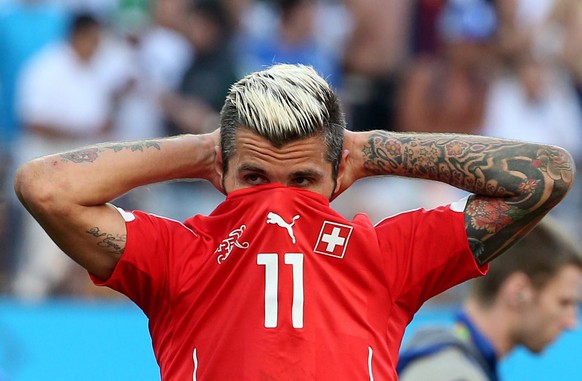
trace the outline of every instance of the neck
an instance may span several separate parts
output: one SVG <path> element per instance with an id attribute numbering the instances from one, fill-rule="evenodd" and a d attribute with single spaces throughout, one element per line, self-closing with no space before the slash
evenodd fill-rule
<path id="1" fill-rule="evenodd" d="M 473 300 L 468 300 L 464 305 L 463 309 L 471 321 L 476 327 L 491 343 L 495 349 L 499 359 L 505 357 L 515 346 L 512 336 L 512 327 L 514 318 L 510 312 L 504 310 L 502 306 L 493 305 L 489 306 L 483 306 Z"/>

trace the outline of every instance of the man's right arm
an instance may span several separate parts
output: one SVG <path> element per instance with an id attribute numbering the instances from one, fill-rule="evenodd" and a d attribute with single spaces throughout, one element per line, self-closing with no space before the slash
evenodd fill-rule
<path id="1" fill-rule="evenodd" d="M 218 175 L 215 170 L 218 130 L 210 134 L 200 135 L 185 135 L 165 139 L 120 143 L 107 143 L 83 148 L 78 150 L 46 156 L 29 162 L 20 167 L 16 175 L 14 184 L 16 193 L 23 204 L 64 252 L 90 272 L 100 278 L 105 279 L 111 275 L 125 247 L 126 232 L 125 223 L 121 215 L 109 202 L 136 187 L 163 181 L 189 178 L 207 179 L 220 189 Z"/>

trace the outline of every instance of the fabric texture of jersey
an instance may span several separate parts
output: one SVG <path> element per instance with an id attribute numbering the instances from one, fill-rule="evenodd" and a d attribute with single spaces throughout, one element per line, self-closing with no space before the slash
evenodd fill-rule
<path id="1" fill-rule="evenodd" d="M 463 281 L 482 274 L 487 267 L 478 267 L 468 246 L 463 214 L 448 207 L 407 212 L 384 220 L 374 226 L 363 213 L 348 221 L 330 208 L 328 199 L 313 192 L 273 184 L 234 191 L 208 216 L 196 216 L 182 223 L 142 212 L 125 213 L 127 232 L 126 248 L 111 277 L 105 281 L 93 280 L 121 292 L 133 300 L 147 314 L 155 354 L 163 380 L 319 380 L 397 380 L 395 366 L 404 329 L 425 300 Z"/>

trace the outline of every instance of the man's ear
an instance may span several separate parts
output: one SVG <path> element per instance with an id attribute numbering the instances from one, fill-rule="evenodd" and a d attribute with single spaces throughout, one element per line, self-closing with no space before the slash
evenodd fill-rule
<path id="1" fill-rule="evenodd" d="M 215 187 L 224 194 L 226 194 L 224 183 L 224 178 L 223 161 L 222 152 L 220 146 L 215 146 L 215 162 L 214 166 L 215 176 L 216 179 L 214 183 Z"/>
<path id="2" fill-rule="evenodd" d="M 530 279 L 524 272 L 517 272 L 510 275 L 503 283 L 500 289 L 500 293 L 508 306 L 515 308 L 520 308 L 531 300 L 533 296 L 534 289 Z"/>
<path id="3" fill-rule="evenodd" d="M 216 156 L 215 165 L 215 169 L 216 173 L 219 177 L 219 178 L 222 183 L 223 173 L 223 163 L 222 152 L 219 145 L 214 147 L 215 151 L 215 158 Z"/>
<path id="4" fill-rule="evenodd" d="M 342 153 L 338 169 L 336 181 L 333 194 L 332 195 L 331 200 L 335 199 L 338 196 L 347 188 L 344 184 L 343 180 L 346 173 L 347 163 L 350 151 L 346 149 L 342 151 Z"/>

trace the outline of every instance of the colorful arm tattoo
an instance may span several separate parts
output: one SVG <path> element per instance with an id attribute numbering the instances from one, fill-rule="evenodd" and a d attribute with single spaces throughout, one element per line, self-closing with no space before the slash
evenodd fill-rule
<path id="1" fill-rule="evenodd" d="M 476 136 L 443 134 L 402 134 L 379 131 L 370 132 L 367 144 L 362 149 L 365 169 L 369 175 L 395 175 L 440 181 L 475 194 L 470 198 L 465 210 L 466 226 L 471 248 L 479 264 L 487 263 L 524 235 L 552 208 L 564 197 L 572 183 L 574 172 L 574 163 L 568 152 L 558 147 Z"/>

